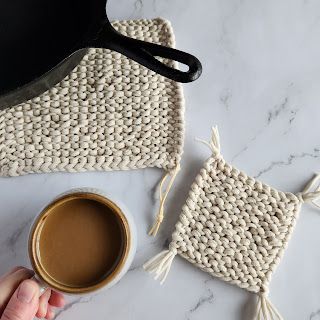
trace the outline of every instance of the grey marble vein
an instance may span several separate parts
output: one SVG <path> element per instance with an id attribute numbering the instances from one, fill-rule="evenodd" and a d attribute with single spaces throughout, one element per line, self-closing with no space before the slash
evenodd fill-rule
<path id="1" fill-rule="evenodd" d="M 286 113 L 286 119 L 280 119 L 283 121 L 287 121 L 286 126 L 282 135 L 286 135 L 292 129 L 292 125 L 300 109 L 298 108 L 294 108 L 290 105 L 288 96 L 283 98 L 280 104 L 275 105 L 271 110 L 269 110 L 266 116 L 266 122 L 264 126 L 260 129 L 251 137 L 246 145 L 241 149 L 232 157 L 232 162 L 241 155 L 248 150 L 249 146 L 258 139 L 273 122 L 277 120 L 282 114 Z M 289 87 L 292 85 L 290 83 Z"/>
<path id="2" fill-rule="evenodd" d="M 317 147 L 312 150 L 312 152 L 304 152 L 297 154 L 290 154 L 286 160 L 276 161 L 274 161 L 269 165 L 265 168 L 261 170 L 253 177 L 258 178 L 259 178 L 263 175 L 269 172 L 275 168 L 276 167 L 284 166 L 288 166 L 290 165 L 295 161 L 299 159 L 308 158 L 320 158 L 320 148 Z"/>
<path id="3" fill-rule="evenodd" d="M 232 157 L 231 162 L 232 162 L 241 155 L 248 150 L 248 149 L 250 145 L 251 144 L 255 141 L 256 141 L 258 137 L 262 134 L 263 130 L 264 129 L 260 129 L 257 133 L 252 136 L 247 144 L 241 149 Z"/>
<path id="4" fill-rule="evenodd" d="M 299 109 L 295 109 L 290 111 L 290 114 L 288 122 L 288 127 L 284 130 L 283 135 L 287 135 L 293 128 L 293 124 L 296 118 L 299 111 Z"/>
<path id="5" fill-rule="evenodd" d="M 67 304 L 62 308 L 57 310 L 56 313 L 55 319 L 57 319 L 62 314 L 68 310 L 72 309 L 75 305 L 86 303 L 88 303 L 92 301 L 97 295 L 97 294 L 95 295 L 88 295 L 88 296 L 84 298 L 85 297 L 80 297 L 75 299 Z"/>
<path id="6" fill-rule="evenodd" d="M 131 266 L 128 270 L 128 274 L 130 272 L 134 272 L 141 269 L 143 267 L 140 265 L 133 265 L 135 266 Z"/>
<path id="7" fill-rule="evenodd" d="M 214 296 L 212 291 L 210 288 L 206 288 L 206 293 L 200 297 L 198 301 L 192 307 L 188 312 L 186 316 L 186 319 L 189 320 L 191 319 L 193 313 L 194 313 L 204 305 L 207 304 L 212 304 L 214 300 Z"/>
<path id="8" fill-rule="evenodd" d="M 235 46 L 232 35 L 232 30 L 229 30 L 230 20 L 232 20 L 236 15 L 240 9 L 243 3 L 243 0 L 238 0 L 240 1 L 233 1 L 231 4 L 230 11 L 222 17 L 221 22 L 220 31 L 221 29 L 220 34 L 217 41 L 218 44 L 223 50 L 226 53 L 231 57 L 234 57 L 236 54 L 236 50 L 234 46 Z"/>
<path id="9" fill-rule="evenodd" d="M 291 110 L 290 115 L 289 122 L 291 125 L 296 118 L 297 114 L 299 110 L 300 109 L 293 109 L 295 110 Z"/>
<path id="10" fill-rule="evenodd" d="M 229 110 L 230 106 L 230 101 L 232 97 L 232 92 L 231 94 L 230 90 L 227 89 L 225 90 L 220 94 L 219 99 L 223 107 L 227 110 Z"/>
<path id="11" fill-rule="evenodd" d="M 57 310 L 55 313 L 56 315 L 55 314 L 55 319 L 56 319 L 64 312 L 70 309 L 75 305 L 81 302 L 81 298 L 78 298 L 74 300 L 65 305 L 66 306 L 62 308 Z"/>
<path id="12" fill-rule="evenodd" d="M 311 313 L 309 319 L 309 320 L 313 320 L 320 319 L 320 309 L 316 311 Z"/>
<path id="13" fill-rule="evenodd" d="M 30 226 L 30 224 L 33 219 L 33 217 L 30 218 L 22 222 L 11 234 L 7 239 L 6 237 L 5 244 L 6 248 L 14 252 L 15 247 L 17 242 L 22 234 L 26 228 Z"/>
<path id="14" fill-rule="evenodd" d="M 283 101 L 278 105 L 276 105 L 271 111 L 270 110 L 268 114 L 267 123 L 268 125 L 273 121 L 277 119 L 279 115 L 285 111 L 289 106 L 289 101 L 288 97 L 285 97 Z"/>

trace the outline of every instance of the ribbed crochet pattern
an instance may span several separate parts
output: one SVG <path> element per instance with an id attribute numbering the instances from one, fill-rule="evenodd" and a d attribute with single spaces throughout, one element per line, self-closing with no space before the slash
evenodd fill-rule
<path id="1" fill-rule="evenodd" d="M 119 54 L 105 49 L 90 49 L 88 53 L 77 67 L 61 82 L 40 96 L 9 109 L 0 112 L 0 176 L 16 176 L 31 173 L 66 171 L 72 172 L 104 170 L 124 170 L 151 167 L 158 167 L 170 172 L 179 165 L 183 145 L 184 121 L 183 95 L 180 84 L 162 77 Z M 131 37 L 174 47 L 174 37 L 170 24 L 162 19 L 145 20 L 117 21 L 113 23 L 114 27 L 122 33 Z M 168 61 L 171 66 L 176 66 L 174 62 Z"/>

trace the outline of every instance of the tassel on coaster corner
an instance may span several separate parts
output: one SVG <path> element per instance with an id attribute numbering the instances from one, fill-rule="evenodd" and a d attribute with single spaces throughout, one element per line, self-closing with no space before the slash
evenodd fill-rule
<path id="1" fill-rule="evenodd" d="M 305 187 L 302 192 L 298 193 L 297 195 L 302 203 L 310 203 L 319 209 L 320 209 L 320 205 L 316 201 L 320 199 L 320 188 L 319 184 L 320 180 L 320 174 L 318 173 L 319 174 L 315 174 L 313 178 L 309 181 Z M 314 191 L 311 190 L 314 189 Z M 317 187 L 315 186 L 318 185 Z"/>
<path id="2" fill-rule="evenodd" d="M 161 286 L 164 283 L 169 272 L 174 258 L 176 254 L 177 253 L 170 249 L 168 250 L 163 251 L 152 258 L 143 265 L 143 269 L 152 275 L 154 275 L 154 280 L 158 280 L 159 278 Z"/>
<path id="3" fill-rule="evenodd" d="M 219 131 L 217 126 L 213 126 L 212 129 L 211 138 L 209 142 L 201 139 L 196 138 L 196 141 L 200 142 L 209 147 L 213 156 L 219 157 L 220 155 L 221 150 L 220 139 Z"/>
<path id="4" fill-rule="evenodd" d="M 165 202 L 174 182 L 175 179 L 177 175 L 180 170 L 180 165 L 176 165 L 178 166 L 171 172 L 167 172 L 163 177 L 160 182 L 160 186 L 159 190 L 160 196 L 160 204 L 158 213 L 155 221 L 154 224 L 150 230 L 148 234 L 155 237 L 157 234 L 159 230 L 161 224 L 164 218 L 164 208 Z M 165 182 L 169 176 L 171 176 L 170 180 L 165 191 L 164 193 L 163 191 L 163 186 Z"/>
<path id="5" fill-rule="evenodd" d="M 260 293 L 259 295 L 259 299 L 257 307 L 255 317 L 254 315 L 254 320 L 284 320 L 277 310 L 267 297 L 266 293 Z"/>

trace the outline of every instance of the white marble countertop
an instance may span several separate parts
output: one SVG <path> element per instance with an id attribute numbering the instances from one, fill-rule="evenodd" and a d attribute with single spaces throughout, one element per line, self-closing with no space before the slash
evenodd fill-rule
<path id="1" fill-rule="evenodd" d="M 224 157 L 238 167 L 268 183 L 283 190 L 297 192 L 315 171 L 320 171 L 320 41 L 320 2 L 315 0 L 258 1 L 254 0 L 204 0 L 200 1 L 182 0 L 110 0 L 108 4 L 111 19 L 164 17 L 171 21 L 176 35 L 177 46 L 198 56 L 203 64 L 203 75 L 197 82 L 184 86 L 186 102 L 186 141 L 181 173 L 167 202 L 167 217 L 158 237 L 154 239 L 147 236 L 146 231 L 152 221 L 157 205 L 152 192 L 161 175 L 160 169 L 125 172 L 29 175 L 24 177 L 0 179 L 0 274 L 15 264 L 27 264 L 26 243 L 29 226 L 38 209 L 56 195 L 68 189 L 81 186 L 96 187 L 123 201 L 135 217 L 139 233 L 138 250 L 132 267 L 120 283 L 111 289 L 92 296 L 73 299 L 58 316 L 59 320 L 80 319 L 153 319 L 198 320 L 203 319 L 248 320 L 255 304 L 254 296 L 242 290 L 213 278 L 177 257 L 166 282 L 162 287 L 141 269 L 142 263 L 163 248 L 172 230 L 191 183 L 205 159 L 209 154 L 207 149 L 194 141 L 194 137 L 209 138 L 210 128 L 213 124 L 219 124 Z M 320 212 L 306 205 L 303 209 L 293 236 L 282 262 L 274 274 L 270 288 L 270 297 L 285 319 L 296 320 L 320 320 Z"/>

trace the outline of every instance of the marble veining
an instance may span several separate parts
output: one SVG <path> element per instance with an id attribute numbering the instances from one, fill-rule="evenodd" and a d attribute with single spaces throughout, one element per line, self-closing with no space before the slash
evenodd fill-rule
<path id="1" fill-rule="evenodd" d="M 29 226 L 32 219 L 30 218 L 25 221 L 5 240 L 5 247 L 13 252 L 15 251 L 15 246 L 16 246 L 19 239 L 22 235 L 25 229 Z"/>
<path id="2" fill-rule="evenodd" d="M 277 105 L 272 109 L 274 110 L 269 111 L 268 116 L 268 117 L 267 121 L 268 125 L 278 117 L 281 113 L 286 111 L 288 107 L 288 101 L 289 103 L 288 97 L 285 97 L 283 101 L 278 105 Z"/>
<path id="3" fill-rule="evenodd" d="M 300 109 L 298 108 L 294 108 L 290 105 L 289 96 L 285 96 L 282 101 L 278 104 L 274 105 L 271 109 L 267 111 L 266 119 L 266 123 L 251 137 L 246 145 L 232 157 L 232 162 L 243 153 L 247 151 L 251 143 L 255 142 L 259 137 L 260 135 L 264 133 L 267 128 L 275 121 L 281 118 L 280 120 L 283 125 L 283 131 L 282 135 L 288 134 L 292 128 L 293 123 Z M 229 99 L 229 96 L 226 96 L 227 100 L 222 100 L 227 109 L 227 103 Z"/>
<path id="4" fill-rule="evenodd" d="M 76 305 L 85 303 L 89 303 L 90 302 L 94 299 L 95 295 L 91 295 L 85 298 L 83 297 L 76 298 L 71 301 L 64 307 L 56 312 L 55 320 L 56 319 L 60 318 L 60 315 L 71 309 Z"/>
<path id="5" fill-rule="evenodd" d="M 231 92 L 227 89 L 226 89 L 222 91 L 219 97 L 220 101 L 222 104 L 226 109 L 227 110 L 229 110 L 230 106 L 230 101 L 232 98 L 232 92 Z"/>
<path id="6" fill-rule="evenodd" d="M 136 256 L 130 270 L 118 284 L 109 290 L 83 297 L 67 297 L 69 304 L 56 314 L 59 320 L 111 319 L 116 320 L 161 320 L 165 319 L 186 320 L 220 319 L 225 320 L 251 320 L 256 301 L 255 296 L 211 277 L 178 257 L 174 261 L 166 283 L 161 286 L 142 270 L 141 266 L 146 260 L 166 247 L 191 184 L 203 162 L 209 155 L 209 150 L 196 142 L 194 138 L 209 139 L 211 126 L 217 124 L 220 129 L 222 153 L 234 165 L 259 179 L 284 191 L 298 192 L 314 173 L 320 171 L 320 132 L 319 128 L 320 110 L 320 42 L 320 2 L 316 0 L 231 0 L 227 1 L 215 0 L 192 1 L 187 0 L 108 0 L 108 12 L 110 19 L 126 19 L 162 17 L 171 21 L 175 32 L 177 46 L 198 56 L 203 64 L 203 75 L 196 83 L 184 85 L 186 108 L 186 139 L 181 171 L 168 198 L 165 222 L 157 238 L 150 238 L 146 232 L 152 224 L 158 204 L 158 184 L 163 174 L 162 170 L 152 169 L 118 172 L 69 174 L 65 173 L 39 174 L 21 177 L 0 179 L 0 274 L 15 265 L 29 265 L 26 249 L 28 231 L 34 217 L 44 205 L 61 192 L 77 187 L 100 188 L 112 198 L 121 202 L 134 216 L 139 236 Z M 320 320 L 320 250 L 320 213 L 307 204 L 302 210 L 294 233 L 282 261 L 273 276 L 270 287 L 270 298 L 286 320 Z"/>
<path id="7" fill-rule="evenodd" d="M 316 311 L 311 313 L 310 318 L 308 319 L 313 320 L 320 319 L 320 310 L 318 310 Z"/>
<path id="8" fill-rule="evenodd" d="M 211 288 L 206 288 L 205 292 L 204 294 L 200 296 L 199 300 L 195 303 L 187 313 L 186 316 L 186 320 L 190 320 L 194 317 L 193 316 L 203 305 L 208 304 L 212 304 L 214 301 L 214 295 Z M 207 283 L 205 280 L 205 284 Z"/>
<path id="9" fill-rule="evenodd" d="M 261 170 L 253 177 L 258 178 L 259 178 L 265 174 L 272 170 L 276 167 L 289 166 L 293 164 L 293 162 L 299 159 L 304 159 L 309 157 L 317 159 L 320 157 L 320 149 L 319 147 L 311 149 L 311 152 L 304 152 L 297 154 L 290 154 L 287 159 L 279 161 L 272 161 L 269 166 Z"/>

